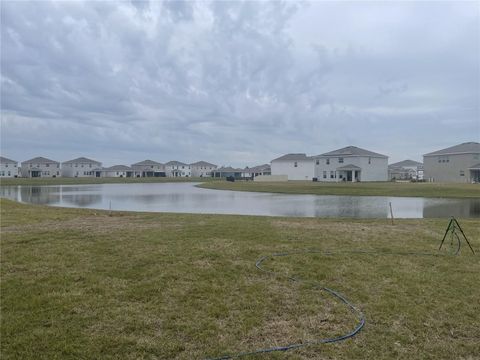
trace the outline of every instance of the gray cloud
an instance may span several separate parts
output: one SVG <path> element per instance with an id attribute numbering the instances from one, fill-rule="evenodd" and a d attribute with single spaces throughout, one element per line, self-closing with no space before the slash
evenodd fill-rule
<path id="1" fill-rule="evenodd" d="M 460 142 L 480 139 L 479 6 L 472 2 L 402 2 L 376 3 L 208 2 L 25 2 L 3 1 L 1 5 L 1 100 L 2 154 L 20 160 L 40 155 L 62 160 L 84 155 L 98 158 L 107 164 L 132 162 L 144 159 L 196 161 L 200 159 L 237 166 L 254 165 L 291 151 L 315 154 L 352 144 L 390 155 L 394 161 L 409 158 L 420 159 L 423 153 Z"/>

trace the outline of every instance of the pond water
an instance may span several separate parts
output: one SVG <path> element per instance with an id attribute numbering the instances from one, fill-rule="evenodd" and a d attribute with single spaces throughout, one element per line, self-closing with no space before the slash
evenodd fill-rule
<path id="1" fill-rule="evenodd" d="M 57 186 L 0 186 L 0 196 L 22 202 L 55 206 L 133 211 L 218 214 L 264 215 L 270 216 L 318 217 L 369 218 L 389 218 L 389 204 L 391 202 L 395 218 L 444 218 L 452 216 L 466 218 L 480 218 L 480 199 L 459 199 L 396 197 L 296 195 L 215 190 L 197 188 L 195 183 L 138 183 L 130 184 L 61 185 Z"/>

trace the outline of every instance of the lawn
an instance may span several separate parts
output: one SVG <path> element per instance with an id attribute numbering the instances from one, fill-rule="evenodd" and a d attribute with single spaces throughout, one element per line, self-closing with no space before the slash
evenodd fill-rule
<path id="1" fill-rule="evenodd" d="M 474 359 L 480 354 L 479 301 L 480 260 L 464 246 L 457 257 L 437 250 L 448 220 L 398 220 L 393 226 L 386 220 L 355 220 L 113 212 L 82 209 L 67 209 L 21 204 L 1 199 L 1 359 L 202 359 L 340 335 L 350 331 L 359 320 L 342 303 L 316 288 L 316 284 L 322 284 L 344 295 L 366 316 L 366 326 L 356 337 L 342 342 L 308 346 L 300 349 L 245 358 L 252 359 L 406 359 Z M 255 261 L 262 256 L 278 252 L 304 251 L 308 249 L 333 253 L 300 254 L 265 260 L 264 267 L 285 276 L 261 272 L 255 268 Z M 475 250 L 480 253 L 479 219 L 459 219 Z M 384 252 L 426 252 L 431 256 L 389 254 Z M 292 283 L 286 276 L 294 276 L 304 281 Z M 361 254 L 354 251 L 378 252 Z"/>
<path id="2" fill-rule="evenodd" d="M 299 194 L 330 195 L 378 196 L 421 197 L 462 198 L 480 198 L 480 184 L 432 183 L 417 183 L 383 182 L 347 183 L 329 183 L 302 181 L 274 182 L 264 182 L 242 181 L 231 182 L 225 181 L 211 181 L 198 186 L 211 189 L 278 193 Z"/>

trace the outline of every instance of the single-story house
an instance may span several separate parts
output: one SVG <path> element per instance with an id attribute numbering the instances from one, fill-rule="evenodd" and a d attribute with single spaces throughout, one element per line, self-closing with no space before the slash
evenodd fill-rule
<path id="1" fill-rule="evenodd" d="M 389 180 L 423 180 L 423 163 L 412 160 L 405 160 L 396 163 L 390 164 L 388 167 Z"/>

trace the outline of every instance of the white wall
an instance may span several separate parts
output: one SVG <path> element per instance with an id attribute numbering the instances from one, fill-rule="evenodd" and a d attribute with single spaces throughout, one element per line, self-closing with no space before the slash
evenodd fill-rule
<path id="1" fill-rule="evenodd" d="M 166 165 L 166 176 L 169 177 L 173 177 L 173 172 L 175 169 L 179 173 L 179 177 L 191 177 L 191 167 L 188 165 Z"/>
<path id="2" fill-rule="evenodd" d="M 96 167 L 97 168 L 101 167 L 101 163 L 91 162 L 93 163 L 76 163 L 62 164 L 61 173 L 63 177 L 94 177 L 95 175 L 93 171 Z"/>
<path id="3" fill-rule="evenodd" d="M 388 177 L 388 158 L 384 158 L 361 156 L 343 156 L 343 163 L 339 162 L 339 156 L 333 156 L 331 157 L 320 157 L 315 160 L 315 175 L 318 179 L 318 181 L 333 182 L 343 181 L 339 177 L 339 175 L 336 170 L 337 168 L 348 165 L 354 165 L 361 168 L 360 181 L 387 181 Z M 326 171 L 327 178 L 324 178 L 323 172 Z M 327 159 L 329 159 L 330 164 L 327 164 Z M 331 177 L 332 171 L 334 176 L 333 178 Z M 319 163 L 317 166 L 317 159 Z"/>
<path id="4" fill-rule="evenodd" d="M 16 163 L 1 163 L 0 166 L 0 177 L 14 177 L 19 175 L 18 168 L 18 164 Z"/>
<path id="5" fill-rule="evenodd" d="M 21 169 L 21 173 L 23 177 L 32 177 L 30 172 L 33 168 L 35 170 L 40 169 L 41 171 L 41 177 L 57 177 L 61 176 L 60 166 L 61 165 L 56 163 L 40 164 L 32 163 L 34 164 L 28 164 L 22 165 Z"/>
<path id="6" fill-rule="evenodd" d="M 314 161 L 310 159 L 305 160 L 275 160 L 271 162 L 271 175 L 287 175 L 288 180 L 311 180 L 314 176 Z M 298 165 L 295 167 L 295 163 Z"/>
<path id="7" fill-rule="evenodd" d="M 218 167 L 214 166 L 195 166 L 191 165 L 191 176 L 196 177 L 211 177 L 211 173 Z"/>

